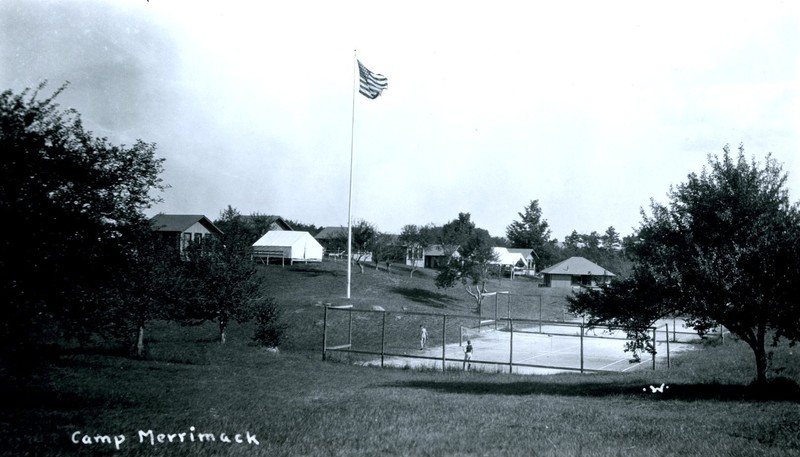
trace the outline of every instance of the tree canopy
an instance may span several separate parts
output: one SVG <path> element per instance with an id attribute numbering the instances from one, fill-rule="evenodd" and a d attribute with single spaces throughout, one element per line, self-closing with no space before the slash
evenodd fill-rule
<path id="1" fill-rule="evenodd" d="M 98 293 L 126 263 L 128 253 L 124 246 L 132 235 L 148 222 L 142 211 L 158 200 L 152 191 L 164 188 L 160 178 L 163 159 L 156 158 L 154 144 L 138 141 L 132 146 L 110 144 L 106 138 L 98 138 L 84 128 L 79 114 L 73 110 L 61 110 L 53 100 L 67 87 L 62 87 L 46 98 L 39 97 L 43 84 L 36 89 L 15 93 L 6 90 L 0 97 L 0 213 L 7 224 L 7 232 L 0 242 L 0 287 L 4 298 L 4 322 L 0 331 L 4 340 L 21 344 L 47 341 L 47 336 L 39 333 L 47 329 L 76 332 L 97 325 L 102 308 Z"/>
<path id="2" fill-rule="evenodd" d="M 634 274 L 623 283 L 608 287 L 601 292 L 587 292 L 572 299 L 571 310 L 592 315 L 592 323 L 619 325 L 635 334 L 659 318 L 674 315 L 685 316 L 689 323 L 702 332 L 720 324 L 747 343 L 754 352 L 757 382 L 763 384 L 767 380 L 768 358 L 766 346 L 783 337 L 796 342 L 800 336 L 800 303 L 797 299 L 800 283 L 800 213 L 797 203 L 791 204 L 782 166 L 768 156 L 763 165 L 752 159 L 748 161 L 741 146 L 737 157 L 733 157 L 726 145 L 722 157 L 709 156 L 708 165 L 700 174 L 690 174 L 686 182 L 670 189 L 668 205 L 651 202 L 651 215 L 643 214 L 643 221 L 632 246 L 635 261 Z"/>
<path id="3" fill-rule="evenodd" d="M 475 299 L 478 313 L 482 311 L 482 301 L 487 290 L 486 285 L 491 273 L 491 262 L 497 260 L 492 247 L 492 241 L 488 231 L 476 227 L 472 221 L 469 213 L 459 213 L 458 218 L 442 226 L 443 244 L 448 244 L 456 247 L 454 255 L 448 255 L 446 263 L 437 276 L 435 282 L 438 288 L 449 288 L 461 283 L 467 293 Z"/>

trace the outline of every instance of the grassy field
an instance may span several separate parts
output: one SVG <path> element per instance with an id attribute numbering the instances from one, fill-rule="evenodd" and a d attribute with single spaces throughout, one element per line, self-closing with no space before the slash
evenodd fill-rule
<path id="1" fill-rule="evenodd" d="M 723 345 L 707 343 L 673 361 L 673 369 L 616 374 L 525 376 L 453 371 L 422 371 L 357 367 L 343 361 L 321 362 L 322 305 L 352 303 L 355 307 L 463 314 L 472 312 L 474 305 L 462 290 L 436 290 L 428 273 L 410 280 L 406 270 L 353 272 L 353 300 L 346 301 L 344 263 L 327 262 L 321 266 L 263 267 L 265 286 L 278 300 L 291 331 L 278 354 L 251 344 L 251 324 L 232 325 L 226 346 L 215 343 L 215 326 L 183 327 L 167 322 L 154 323 L 149 330 L 147 360 L 136 360 L 100 350 L 64 353 L 36 378 L 23 383 L 6 373 L 2 378 L 4 396 L 0 432 L 2 455 L 262 455 L 267 456 L 480 455 L 611 456 L 624 455 L 781 456 L 800 455 L 800 370 L 795 349 L 782 345 L 773 358 L 773 376 L 781 376 L 766 393 L 747 388 L 753 377 L 752 356 L 747 346 L 728 337 Z M 515 292 L 516 313 L 529 313 L 534 303 L 538 314 L 538 295 L 544 292 L 544 319 L 558 319 L 563 299 L 550 290 L 538 288 L 531 280 L 504 281 L 489 288 Z M 663 393 L 651 390 L 664 384 Z"/>

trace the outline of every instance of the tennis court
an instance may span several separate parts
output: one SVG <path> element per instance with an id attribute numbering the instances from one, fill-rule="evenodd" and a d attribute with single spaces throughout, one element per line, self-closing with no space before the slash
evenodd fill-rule
<path id="1" fill-rule="evenodd" d="M 419 351 L 403 351 L 403 357 L 391 353 L 380 360 L 369 360 L 365 365 L 403 367 L 441 369 L 443 362 L 448 369 L 464 369 L 464 349 L 468 338 L 473 345 L 472 369 L 483 371 L 523 374 L 547 374 L 571 371 L 587 372 L 606 371 L 622 372 L 659 367 L 666 367 L 668 354 L 691 350 L 692 345 L 685 342 L 668 341 L 664 327 L 656 332 L 656 354 L 654 358 L 649 353 L 641 354 L 640 362 L 632 362 L 631 353 L 624 351 L 626 341 L 624 332 L 597 328 L 585 328 L 575 321 L 572 325 L 550 323 L 541 325 L 529 322 L 519 325 L 514 321 L 513 333 L 508 322 L 498 322 L 497 328 L 490 322 L 479 329 L 462 329 L 459 341 Z"/>
<path id="2" fill-rule="evenodd" d="M 367 365 L 438 369 L 463 369 L 465 342 L 470 339 L 473 347 L 472 368 L 483 371 L 525 374 L 544 374 L 567 371 L 590 372 L 610 371 L 621 372 L 635 370 L 668 368 L 671 355 L 693 349 L 690 341 L 698 339 L 696 331 L 677 318 L 657 322 L 650 330 L 650 339 L 655 342 L 656 354 L 640 353 L 640 361 L 632 361 L 632 353 L 624 351 L 627 340 L 625 332 L 585 326 L 581 318 L 564 321 L 543 321 L 527 319 L 478 319 L 474 316 L 464 316 L 411 312 L 388 312 L 377 310 L 358 310 L 349 306 L 326 308 L 323 330 L 323 359 L 330 353 L 347 353 L 357 363 Z M 419 335 L 423 328 L 427 328 L 428 339 L 421 350 Z"/>

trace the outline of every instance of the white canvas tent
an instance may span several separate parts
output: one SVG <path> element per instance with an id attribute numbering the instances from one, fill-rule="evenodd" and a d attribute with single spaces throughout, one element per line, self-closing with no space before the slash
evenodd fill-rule
<path id="1" fill-rule="evenodd" d="M 253 258 L 267 263 L 274 261 L 280 260 L 281 264 L 299 262 L 322 262 L 323 248 L 308 232 L 302 231 L 269 231 L 253 244 Z"/>
<path id="2" fill-rule="evenodd" d="M 497 259 L 488 263 L 498 265 L 509 269 L 511 279 L 513 279 L 516 272 L 516 268 L 518 264 L 525 265 L 527 264 L 523 255 L 518 252 L 509 252 L 508 248 L 498 247 L 493 247 L 493 252 Z"/>
<path id="3" fill-rule="evenodd" d="M 493 247 L 493 253 L 497 256 L 497 260 L 489 263 L 513 267 L 520 263 L 520 261 L 522 265 L 527 265 L 527 263 L 524 256 L 518 252 L 509 252 L 508 248 L 498 247 Z"/>

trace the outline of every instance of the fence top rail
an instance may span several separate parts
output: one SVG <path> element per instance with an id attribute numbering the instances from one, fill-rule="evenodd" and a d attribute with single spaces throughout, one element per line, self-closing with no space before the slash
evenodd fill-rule
<path id="1" fill-rule="evenodd" d="M 472 320 L 477 319 L 481 319 L 481 323 L 486 321 L 481 316 L 457 314 L 434 313 L 414 311 L 393 311 L 366 309 L 357 309 L 350 305 L 344 305 L 340 306 L 325 306 L 330 311 L 335 311 L 346 310 L 359 313 L 390 314 L 407 315 L 413 315 L 435 317 L 460 318 Z M 514 318 L 498 317 L 495 321 L 502 322 L 512 321 L 516 323 L 523 323 L 556 325 L 560 326 L 569 327 L 597 328 L 606 327 L 601 325 L 595 326 L 590 326 L 586 323 L 548 320 L 542 320 L 526 318 Z M 654 330 L 658 328 L 650 326 L 646 330 Z M 496 319 L 489 319 L 490 322 Z"/>
<path id="2" fill-rule="evenodd" d="M 511 291 L 497 291 L 493 292 L 489 292 L 481 293 L 481 296 L 485 297 L 494 296 L 500 294 L 513 295 L 509 292 Z"/>

